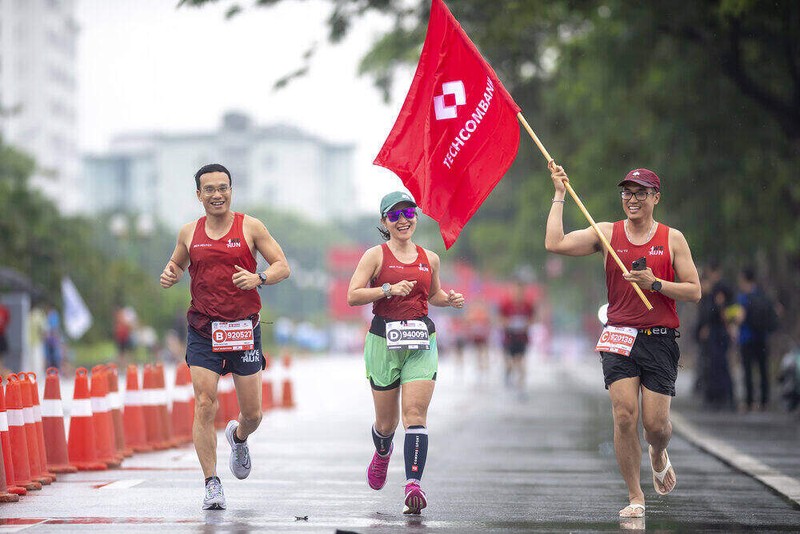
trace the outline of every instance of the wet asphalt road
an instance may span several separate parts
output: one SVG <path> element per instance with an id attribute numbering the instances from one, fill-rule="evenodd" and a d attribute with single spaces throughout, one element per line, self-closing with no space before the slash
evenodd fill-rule
<path id="1" fill-rule="evenodd" d="M 365 471 L 373 450 L 370 435 L 373 406 L 359 356 L 297 359 L 292 370 L 297 409 L 270 411 L 250 442 L 254 468 L 249 479 L 238 481 L 227 471 L 228 445 L 219 433 L 219 470 L 229 506 L 226 511 L 202 511 L 203 480 L 192 446 L 163 452 L 138 454 L 124 461 L 122 469 L 59 476 L 59 481 L 14 503 L 0 505 L 0 532 L 143 531 L 156 529 L 174 532 L 458 532 L 597 532 L 636 529 L 663 532 L 787 532 L 800 530 L 800 509 L 754 479 L 735 470 L 676 435 L 669 450 L 679 481 L 674 493 L 662 498 L 653 491 L 647 454 L 643 454 L 642 483 L 647 500 L 647 519 L 620 521 L 616 512 L 626 504 L 626 492 L 614 458 L 610 409 L 599 366 L 593 358 L 571 364 L 540 362 L 530 366 L 527 399 L 502 387 L 498 369 L 481 384 L 470 367 L 459 371 L 448 361 L 441 362 L 437 388 L 429 414 L 430 449 L 423 483 L 430 504 L 421 517 L 401 515 L 403 485 L 402 430 L 395 435 L 396 451 L 385 488 L 377 493 L 366 486 Z M 71 387 L 61 391 L 70 398 Z"/>

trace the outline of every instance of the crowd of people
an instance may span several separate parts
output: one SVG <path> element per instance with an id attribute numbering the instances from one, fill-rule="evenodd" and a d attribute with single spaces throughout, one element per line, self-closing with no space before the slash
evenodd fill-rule
<path id="1" fill-rule="evenodd" d="M 702 271 L 703 296 L 698 307 L 698 315 L 693 334 L 698 344 L 697 376 L 695 390 L 707 408 L 718 410 L 761 411 L 769 408 L 773 399 L 771 395 L 773 373 L 771 369 L 769 337 L 777 328 L 779 319 L 779 308 L 757 282 L 753 267 L 745 267 L 738 273 L 736 289 L 725 278 L 720 262 L 710 261 Z M 735 377 L 741 375 L 741 388 L 737 388 Z"/>

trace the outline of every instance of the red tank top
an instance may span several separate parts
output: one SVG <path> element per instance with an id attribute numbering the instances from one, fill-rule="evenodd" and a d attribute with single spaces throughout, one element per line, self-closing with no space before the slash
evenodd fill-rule
<path id="1" fill-rule="evenodd" d="M 619 267 L 611 256 L 607 254 L 605 268 L 608 293 L 608 325 L 643 328 L 660 326 L 678 329 L 679 323 L 675 301 L 659 292 L 642 290 L 654 307 L 649 312 L 630 283 L 625 280 Z M 675 275 L 669 248 L 669 227 L 660 222 L 651 240 L 642 245 L 634 245 L 629 242 L 625 233 L 624 221 L 616 221 L 613 226 L 611 245 L 623 263 L 629 270 L 633 261 L 646 256 L 646 263 L 657 278 L 667 281 L 674 281 Z"/>
<path id="2" fill-rule="evenodd" d="M 189 250 L 190 258 L 189 272 L 191 276 L 191 303 L 187 316 L 190 326 L 204 333 L 210 326 L 210 321 L 215 320 L 233 321 L 247 318 L 259 313 L 262 304 L 257 289 L 243 291 L 233 284 L 232 277 L 238 265 L 254 273 L 257 265 L 256 260 L 246 241 L 243 230 L 244 214 L 235 212 L 232 226 L 228 233 L 220 239 L 210 239 L 205 231 L 206 217 L 200 218 L 197 222 Z"/>
<path id="3" fill-rule="evenodd" d="M 384 283 L 395 284 L 404 280 L 417 281 L 410 294 L 404 297 L 394 296 L 388 299 L 383 298 L 373 303 L 373 313 L 377 316 L 393 320 L 408 320 L 426 316 L 428 312 L 428 297 L 432 279 L 431 268 L 427 255 L 422 247 L 416 246 L 418 255 L 416 261 L 410 264 L 403 263 L 396 259 L 386 243 L 381 246 L 383 255 L 381 268 L 375 279 L 371 281 L 370 287 L 381 287 Z"/>

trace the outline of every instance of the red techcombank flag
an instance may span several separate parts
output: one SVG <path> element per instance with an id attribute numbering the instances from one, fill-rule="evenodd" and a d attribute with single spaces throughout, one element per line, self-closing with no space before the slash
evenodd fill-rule
<path id="1" fill-rule="evenodd" d="M 395 124 L 374 163 L 396 172 L 424 212 L 437 221 L 446 247 L 450 248 L 462 230 L 514 161 L 519 147 L 519 126 L 516 116 L 520 109 L 502 85 L 490 65 L 486 62 L 442 1 L 433 0 L 428 28 L 420 59 L 411 87 Z"/>

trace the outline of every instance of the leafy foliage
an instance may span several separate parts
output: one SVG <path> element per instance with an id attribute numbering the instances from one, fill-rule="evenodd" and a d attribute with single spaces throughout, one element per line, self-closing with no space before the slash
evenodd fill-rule
<path id="1" fill-rule="evenodd" d="M 508 0 L 500 3 L 482 0 L 448 0 L 448 6 L 499 75 L 552 155 L 566 167 L 575 187 L 597 220 L 613 220 L 621 215 L 613 184 L 631 168 L 642 166 L 656 170 L 664 184 L 662 203 L 656 217 L 684 231 L 699 262 L 714 255 L 733 267 L 756 261 L 786 302 L 788 315 L 799 300 L 795 279 L 800 260 L 800 187 L 796 176 L 800 165 L 800 3 L 759 0 L 736 0 L 631 2 L 622 0 Z M 541 242 L 552 188 L 542 159 L 531 144 L 523 144 L 519 159 L 462 235 L 453 253 L 506 272 L 523 263 L 543 264 L 544 251 Z M 390 94 L 393 73 L 399 66 L 415 64 L 427 24 L 429 0 L 331 0 L 330 39 L 335 43 L 369 10 L 395 17 L 394 29 L 378 40 L 362 61 L 362 71 L 371 76 L 384 95 Z M 587 226 L 578 212 L 568 207 L 566 225 L 571 228 Z M 192 5 L 203 5 L 209 0 L 185 0 Z"/>

